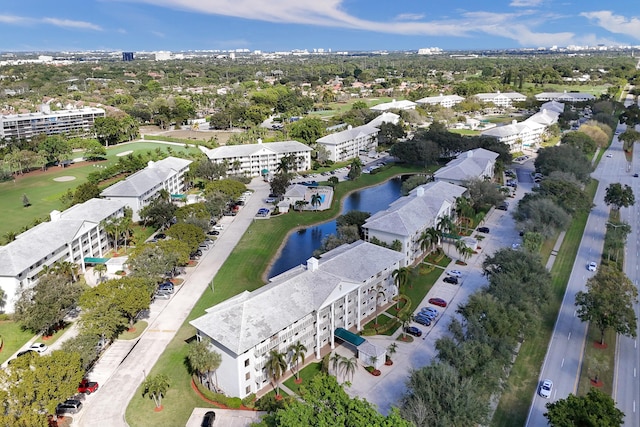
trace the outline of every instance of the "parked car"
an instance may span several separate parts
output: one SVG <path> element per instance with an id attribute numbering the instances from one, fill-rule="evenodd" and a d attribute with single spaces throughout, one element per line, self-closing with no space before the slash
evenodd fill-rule
<path id="1" fill-rule="evenodd" d="M 431 321 L 436 318 L 436 315 L 434 313 L 430 312 L 420 312 L 415 316 L 418 317 L 425 318 Z"/>
<path id="2" fill-rule="evenodd" d="M 216 236 L 220 234 L 220 232 L 216 230 L 212 230 L 206 233 L 206 234 L 210 236 Z"/>
<path id="3" fill-rule="evenodd" d="M 38 354 L 35 350 L 29 349 L 18 352 L 16 355 L 16 357 L 21 357 L 27 355 L 34 355 Z"/>
<path id="4" fill-rule="evenodd" d="M 458 270 L 447 270 L 446 273 L 447 275 L 452 276 L 458 278 L 459 278 L 462 276 L 462 272 Z"/>
<path id="5" fill-rule="evenodd" d="M 216 415 L 214 411 L 207 411 L 204 416 L 201 425 L 201 427 L 212 427 L 214 423 Z"/>
<path id="6" fill-rule="evenodd" d="M 443 281 L 446 283 L 457 285 L 459 283 L 457 278 L 456 277 L 448 276 L 443 279 Z"/>
<path id="7" fill-rule="evenodd" d="M 431 298 L 427 301 L 431 304 L 442 307 L 446 307 L 447 306 L 447 302 L 444 299 L 440 298 Z"/>
<path id="8" fill-rule="evenodd" d="M 502 203 L 497 206 L 496 205 L 496 209 L 506 211 L 508 210 L 508 202 L 503 202 L 505 203 Z"/>
<path id="9" fill-rule="evenodd" d="M 430 326 L 431 324 L 431 320 L 425 317 L 420 316 L 416 316 L 414 319 L 415 322 L 425 326 Z"/>
<path id="10" fill-rule="evenodd" d="M 590 271 L 594 271 L 594 273 L 597 269 L 597 264 L 594 262 L 590 262 L 588 265 L 588 270 Z"/>
<path id="11" fill-rule="evenodd" d="M 205 250 L 205 251 L 209 249 L 209 245 L 205 243 L 201 243 L 203 244 L 200 244 L 198 248 L 201 250 Z"/>
<path id="12" fill-rule="evenodd" d="M 154 299 L 163 299 L 167 300 L 171 298 L 171 294 L 169 292 L 163 291 L 156 291 L 154 294 Z"/>
<path id="13" fill-rule="evenodd" d="M 479 232 L 485 233 L 489 233 L 490 231 L 489 227 L 482 226 L 484 227 L 480 227 L 476 230 Z"/>
<path id="14" fill-rule="evenodd" d="M 97 391 L 99 386 L 98 382 L 90 381 L 89 380 L 85 378 L 80 383 L 78 387 L 78 393 L 84 393 L 88 395 L 92 393 Z"/>
<path id="15" fill-rule="evenodd" d="M 223 225 L 219 224 L 217 224 L 212 227 L 212 230 L 217 231 L 222 231 L 224 229 Z"/>
<path id="16" fill-rule="evenodd" d="M 553 383 L 550 379 L 545 379 L 542 383 L 540 387 L 539 393 L 541 397 L 546 398 L 550 398 L 552 391 L 553 387 Z"/>
<path id="17" fill-rule="evenodd" d="M 633 176 L 634 177 L 639 177 L 640 175 L 638 173 L 634 173 Z"/>
<path id="18" fill-rule="evenodd" d="M 165 233 L 157 233 L 155 236 L 156 239 L 166 239 L 166 237 L 167 237 Z"/>
<path id="19" fill-rule="evenodd" d="M 422 335 L 422 331 L 418 328 L 416 327 L 410 326 L 405 328 L 405 332 L 409 334 L 414 336 L 419 337 Z"/>
<path id="20" fill-rule="evenodd" d="M 29 350 L 32 350 L 38 353 L 43 353 L 47 350 L 48 346 L 46 344 L 42 343 L 33 343 L 29 348 Z"/>
<path id="21" fill-rule="evenodd" d="M 56 415 L 62 415 L 66 413 L 75 414 L 79 412 L 82 407 L 82 403 L 78 400 L 74 399 L 68 399 L 63 402 L 58 404 L 56 408 Z"/>
<path id="22" fill-rule="evenodd" d="M 159 283 L 157 291 L 162 292 L 173 293 L 174 291 L 174 286 L 172 282 L 165 282 L 160 284 Z"/>
<path id="23" fill-rule="evenodd" d="M 424 307 L 419 311 L 423 312 L 427 312 L 432 313 L 437 317 L 439 315 L 439 311 L 436 308 L 432 307 Z"/>
<path id="24" fill-rule="evenodd" d="M 263 201 L 266 203 L 274 203 L 276 202 L 276 198 L 274 197 L 268 197 Z"/>

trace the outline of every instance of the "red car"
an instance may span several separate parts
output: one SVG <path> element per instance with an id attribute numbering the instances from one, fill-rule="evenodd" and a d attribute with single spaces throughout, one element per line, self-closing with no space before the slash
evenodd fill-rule
<path id="1" fill-rule="evenodd" d="M 81 382 L 78 387 L 78 391 L 79 393 L 83 393 L 90 394 L 96 391 L 97 391 L 99 386 L 97 382 L 92 382 L 85 378 Z"/>
<path id="2" fill-rule="evenodd" d="M 431 304 L 442 307 L 446 307 L 447 306 L 447 302 L 441 298 L 431 298 L 427 301 Z"/>

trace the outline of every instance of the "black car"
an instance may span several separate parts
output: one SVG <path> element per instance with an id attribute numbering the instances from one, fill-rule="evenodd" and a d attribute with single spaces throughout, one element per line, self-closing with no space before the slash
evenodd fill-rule
<path id="1" fill-rule="evenodd" d="M 31 354 L 37 354 L 37 352 L 33 350 L 29 349 L 23 351 L 21 351 L 17 353 L 16 357 L 19 357 Z"/>
<path id="2" fill-rule="evenodd" d="M 206 234 L 210 236 L 216 236 L 220 234 L 219 231 L 215 230 L 212 230 L 206 233 Z"/>
<path id="3" fill-rule="evenodd" d="M 506 202 L 497 206 L 496 209 L 506 211 L 508 210 L 508 206 L 509 206 Z"/>
<path id="4" fill-rule="evenodd" d="M 158 289 L 156 290 L 160 291 L 172 293 L 174 292 L 174 287 L 173 283 L 168 281 L 169 282 L 160 283 L 162 284 L 158 285 Z"/>
<path id="5" fill-rule="evenodd" d="M 411 326 L 405 328 L 405 332 L 409 334 L 414 336 L 419 337 L 422 335 L 422 331 L 419 328 Z"/>
<path id="6" fill-rule="evenodd" d="M 485 233 L 489 233 L 490 231 L 489 227 L 486 227 L 482 226 L 484 227 L 480 227 L 476 230 L 479 232 Z"/>
<path id="7" fill-rule="evenodd" d="M 201 427 L 212 427 L 215 420 L 216 415 L 214 411 L 209 411 L 207 412 L 206 412 L 203 418 L 201 425 Z"/>
<path id="8" fill-rule="evenodd" d="M 456 277 L 448 276 L 443 279 L 443 281 L 446 283 L 457 285 L 459 283 L 457 278 Z"/>
<path id="9" fill-rule="evenodd" d="M 165 239 L 167 237 L 165 233 L 159 233 L 155 235 L 155 238 L 158 239 Z"/>
<path id="10" fill-rule="evenodd" d="M 75 414 L 79 412 L 82 407 L 82 403 L 78 400 L 74 399 L 70 399 L 58 404 L 56 408 L 56 414 L 61 415 L 66 413 Z"/>

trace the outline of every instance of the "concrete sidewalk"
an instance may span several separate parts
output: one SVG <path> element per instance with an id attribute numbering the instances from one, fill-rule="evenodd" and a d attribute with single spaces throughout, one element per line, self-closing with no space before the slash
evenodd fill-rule
<path id="1" fill-rule="evenodd" d="M 135 341 L 124 341 L 118 340 L 107 349 L 94 368 L 90 379 L 100 381 L 100 390 L 87 398 L 83 409 L 74 419 L 74 426 L 89 426 L 96 425 L 96 420 L 100 420 L 98 424 L 113 427 L 127 426 L 124 415 L 129 402 L 149 371 L 155 364 L 168 345 L 216 274 L 253 220 L 257 209 L 264 206 L 263 200 L 269 193 L 269 185 L 256 177 L 248 187 L 255 193 L 248 199 L 244 208 L 234 217 L 223 217 L 224 231 L 219 235 L 215 245 L 204 253 L 198 265 L 194 268 L 188 268 L 184 282 L 177 290 L 170 300 L 160 300 L 153 303 L 150 311 L 147 330 Z"/>

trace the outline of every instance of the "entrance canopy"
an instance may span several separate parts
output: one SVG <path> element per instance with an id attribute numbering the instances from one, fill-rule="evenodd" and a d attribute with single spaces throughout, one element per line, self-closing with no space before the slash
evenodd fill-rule
<path id="1" fill-rule="evenodd" d="M 85 257 L 84 259 L 84 263 L 87 264 L 104 264 L 110 259 L 108 258 L 86 257 Z"/>
<path id="2" fill-rule="evenodd" d="M 335 328 L 334 335 L 342 340 L 351 344 L 357 347 L 364 343 L 366 340 L 362 337 L 347 330 L 343 328 Z"/>

